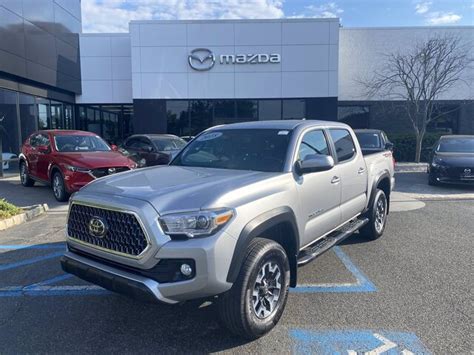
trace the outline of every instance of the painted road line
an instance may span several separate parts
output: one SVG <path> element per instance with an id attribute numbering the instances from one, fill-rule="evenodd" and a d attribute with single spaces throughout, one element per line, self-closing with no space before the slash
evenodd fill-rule
<path id="1" fill-rule="evenodd" d="M 53 253 L 45 255 L 27 259 L 21 261 L 10 263 L 0 265 L 0 271 L 10 270 L 16 268 L 23 266 L 28 265 L 47 260 L 51 259 L 56 258 L 63 255 L 63 252 L 55 252 L 57 253 Z"/>
<path id="2" fill-rule="evenodd" d="M 357 268 L 339 246 L 335 246 L 333 250 L 335 254 L 352 274 L 357 281 L 353 283 L 317 284 L 305 284 L 299 285 L 295 288 L 289 290 L 294 293 L 334 293 L 357 292 L 373 292 L 377 291 L 375 285 L 366 277 L 364 273 Z"/>
<path id="3" fill-rule="evenodd" d="M 28 245 L 0 245 L 0 250 L 22 250 L 26 249 L 31 250 L 54 249 L 61 249 L 65 250 L 66 244 L 65 246 L 65 242 L 60 244 L 48 244 Z"/>
<path id="4" fill-rule="evenodd" d="M 295 329 L 290 331 L 290 336 L 295 343 L 293 352 L 296 354 L 307 354 L 311 353 L 328 355 L 331 354 L 364 355 L 395 354 L 411 355 L 416 354 L 431 354 L 414 333 L 401 332 L 361 330 L 312 331 L 308 330 Z"/>

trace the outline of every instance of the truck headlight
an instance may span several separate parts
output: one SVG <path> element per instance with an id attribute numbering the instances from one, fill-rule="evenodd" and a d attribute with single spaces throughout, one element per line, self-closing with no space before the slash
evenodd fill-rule
<path id="1" fill-rule="evenodd" d="M 206 210 L 172 214 L 161 216 L 158 220 L 165 234 L 172 236 L 173 235 L 184 235 L 190 238 L 201 236 L 211 235 L 230 221 L 234 214 L 233 209 L 217 209 L 215 210 Z"/>

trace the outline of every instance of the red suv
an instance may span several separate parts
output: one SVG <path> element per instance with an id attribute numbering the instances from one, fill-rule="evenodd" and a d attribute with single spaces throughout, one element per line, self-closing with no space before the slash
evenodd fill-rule
<path id="1" fill-rule="evenodd" d="M 70 194 L 76 191 L 94 179 L 115 173 L 136 168 L 136 163 L 113 149 L 101 138 L 95 134 L 90 132 L 67 130 L 46 130 L 36 132 L 29 136 L 23 145 L 20 157 L 20 178 L 23 186 L 33 186 L 36 181 L 52 185 L 55 198 L 59 201 L 67 201 Z"/>

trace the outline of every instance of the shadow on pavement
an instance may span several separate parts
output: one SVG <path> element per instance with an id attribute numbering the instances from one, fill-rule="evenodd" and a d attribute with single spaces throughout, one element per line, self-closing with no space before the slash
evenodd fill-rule
<path id="1" fill-rule="evenodd" d="M 59 264 L 59 255 L 64 252 L 64 243 L 49 243 L 13 250 L 0 246 L 0 336 L 0 340 L 6 353 L 41 352 L 69 352 L 86 353 L 95 352 L 101 348 L 101 352 L 128 353 L 164 353 L 215 352 L 234 348 L 249 342 L 233 336 L 218 323 L 215 304 L 206 305 L 201 302 L 190 302 L 175 306 L 141 303 L 107 291 L 75 293 L 71 291 L 71 287 L 84 287 L 91 286 L 80 280 L 63 273 Z M 45 290 L 52 286 L 50 294 Z"/>
<path id="2" fill-rule="evenodd" d="M 474 194 L 474 185 L 450 184 L 442 184 L 438 186 L 432 186 L 428 185 L 428 174 L 425 172 L 415 172 L 399 173 L 401 172 L 395 174 L 396 183 L 395 187 L 395 191 L 406 193 L 414 194 L 427 195 L 432 198 L 441 197 L 452 195 Z"/>
<path id="3" fill-rule="evenodd" d="M 21 207 L 39 204 L 47 203 L 51 209 L 60 208 L 67 209 L 67 203 L 63 203 L 59 202 L 54 198 L 53 193 L 50 187 L 36 182 L 33 187 L 25 187 L 21 185 L 19 176 L 6 178 L 0 179 L 0 198 L 3 198 L 16 205 Z"/>

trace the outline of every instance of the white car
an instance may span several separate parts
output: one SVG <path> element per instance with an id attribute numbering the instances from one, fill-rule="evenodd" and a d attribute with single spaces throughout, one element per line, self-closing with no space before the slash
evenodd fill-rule
<path id="1" fill-rule="evenodd" d="M 9 162 L 8 160 L 17 158 L 17 155 L 16 155 L 12 153 L 2 153 L 2 166 L 3 170 L 8 170 L 10 166 L 9 167 Z"/>

